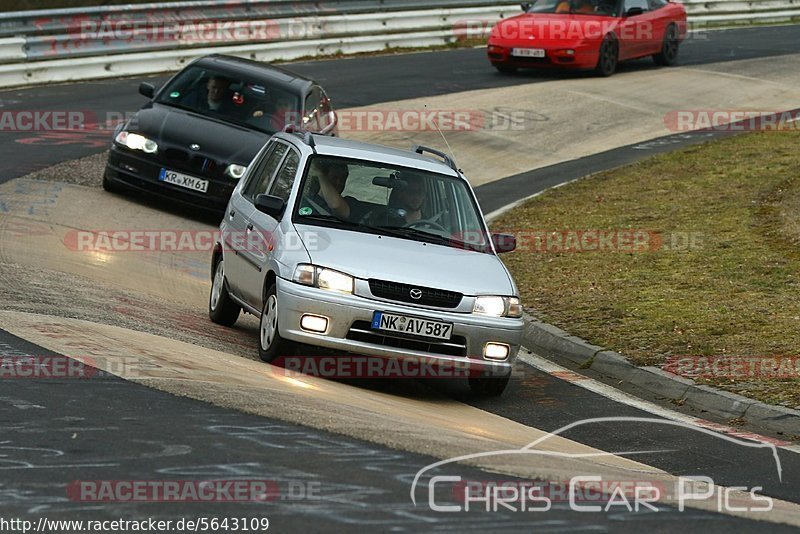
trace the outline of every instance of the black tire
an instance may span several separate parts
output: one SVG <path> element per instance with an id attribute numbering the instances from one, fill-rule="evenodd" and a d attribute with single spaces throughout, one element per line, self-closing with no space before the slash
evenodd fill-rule
<path id="1" fill-rule="evenodd" d="M 276 288 L 274 282 L 267 292 L 259 324 L 259 355 L 262 361 L 269 363 L 279 357 L 290 356 L 294 353 L 294 344 L 289 341 L 281 338 L 278 323 L 278 302 Z"/>
<path id="2" fill-rule="evenodd" d="M 617 39 L 611 35 L 607 35 L 602 42 L 597 65 L 595 69 L 596 74 L 603 77 L 608 77 L 614 74 L 617 68 L 619 53 L 619 45 Z"/>
<path id="3" fill-rule="evenodd" d="M 510 380 L 510 374 L 503 376 L 488 376 L 472 377 L 468 378 L 470 388 L 473 394 L 480 397 L 498 397 L 504 392 Z"/>
<path id="4" fill-rule="evenodd" d="M 661 52 L 652 56 L 656 65 L 663 66 L 672 66 L 676 64 L 678 55 L 680 42 L 677 27 L 674 25 L 670 25 L 665 32 L 664 39 L 662 45 Z"/>
<path id="5" fill-rule="evenodd" d="M 224 261 L 221 255 L 216 262 L 214 269 L 214 276 L 209 296 L 209 317 L 215 323 L 229 327 L 236 323 L 241 311 L 241 307 L 232 300 L 228 292 L 224 271 Z"/>
<path id="6" fill-rule="evenodd" d="M 513 66 L 497 64 L 493 66 L 501 73 L 506 74 L 513 74 L 517 72 L 518 68 Z"/>
<path id="7" fill-rule="evenodd" d="M 113 193 L 119 193 L 121 190 L 121 188 L 109 180 L 106 173 L 103 173 L 102 186 L 105 191 Z"/>

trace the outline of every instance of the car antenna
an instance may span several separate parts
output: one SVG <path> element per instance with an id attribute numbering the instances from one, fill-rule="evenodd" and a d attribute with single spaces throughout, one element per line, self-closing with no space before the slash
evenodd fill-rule
<path id="1" fill-rule="evenodd" d="M 449 152 L 452 156 L 453 162 L 455 167 L 458 167 L 456 161 L 455 155 L 445 136 L 439 127 L 435 115 L 432 121 L 437 130 L 442 137 L 447 147 Z M 463 173 L 462 169 L 458 169 L 458 172 Z M 424 104 L 424 108 L 428 109 L 427 108 L 427 104 Z"/>

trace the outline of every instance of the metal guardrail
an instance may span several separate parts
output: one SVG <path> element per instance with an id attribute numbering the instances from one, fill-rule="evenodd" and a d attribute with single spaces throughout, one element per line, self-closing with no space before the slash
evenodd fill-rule
<path id="1" fill-rule="evenodd" d="M 682 0 L 676 0 L 682 2 L 686 7 L 690 22 L 696 27 L 711 24 L 736 24 L 758 22 L 783 22 L 795 20 L 800 20 L 800 0 Z"/>
<path id="2" fill-rule="evenodd" d="M 452 9 L 472 7 L 503 6 L 519 6 L 519 2 L 493 2 L 485 0 L 436 0 L 432 1 L 416 0 L 197 0 L 180 2 L 125 5 L 0 13 L 0 37 L 69 33 L 82 23 L 120 22 L 135 22 L 196 21 L 210 20 L 217 21 L 248 20 L 331 15 L 349 15 L 367 13 L 379 13 L 433 9 Z"/>
<path id="3" fill-rule="evenodd" d="M 481 0 L 192 0 L 180 2 L 0 13 L 0 87 L 84 79 L 143 74 L 177 70 L 196 57 L 215 52 L 244 56 L 263 61 L 288 60 L 317 55 L 378 51 L 386 48 L 443 45 L 464 37 L 457 28 L 467 21 L 484 21 L 488 26 L 502 18 L 519 13 L 519 3 Z M 800 18 L 800 0 L 678 0 L 684 2 L 693 27 L 721 23 L 771 22 Z"/>
<path id="4" fill-rule="evenodd" d="M 290 41 L 442 29 L 460 16 L 464 17 L 485 15 L 496 19 L 519 10 L 517 2 L 492 2 L 485 0 L 438 0 L 434 2 L 418 0 L 206 0 L 163 4 L 145 4 L 5 13 L 0 15 L 0 63 L 118 54 L 142 51 L 284 41 Z M 22 56 L 19 52 L 19 39 L 24 39 Z"/>
<path id="5" fill-rule="evenodd" d="M 481 21 L 490 26 L 499 19 L 520 13 L 519 2 L 492 2 L 488 0 L 343 0 L 206 0 L 176 3 L 25 12 L 0 14 L 0 32 L 7 38 L 0 38 L 0 87 L 5 87 L 83 79 L 136 75 L 177 70 L 193 59 L 214 52 L 237 55 L 266 62 L 334 54 L 378 51 L 390 48 L 423 47 L 446 44 L 465 37 L 458 29 L 468 21 Z"/>

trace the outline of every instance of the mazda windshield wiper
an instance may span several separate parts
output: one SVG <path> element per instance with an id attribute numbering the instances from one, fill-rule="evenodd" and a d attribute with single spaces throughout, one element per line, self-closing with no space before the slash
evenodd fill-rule
<path id="1" fill-rule="evenodd" d="M 457 248 L 461 248 L 481 252 L 487 252 L 486 246 L 474 243 L 470 243 L 453 238 L 427 232 L 416 228 L 408 227 L 389 227 L 396 235 L 400 235 L 406 237 L 414 237 L 421 238 L 435 244 L 440 244 Z M 384 231 L 388 227 L 382 227 Z"/>
<path id="2" fill-rule="evenodd" d="M 436 244 L 440 244 L 449 246 L 453 244 L 458 244 L 459 242 L 448 237 L 409 227 L 379 227 L 380 230 L 399 237 L 416 238 Z"/>
<path id="3" fill-rule="evenodd" d="M 346 225 L 352 227 L 357 227 L 364 226 L 357 223 L 344 219 L 338 217 L 334 215 L 320 214 L 314 214 L 310 215 L 300 215 L 299 217 L 305 220 L 315 221 L 330 222 L 338 223 Z"/>

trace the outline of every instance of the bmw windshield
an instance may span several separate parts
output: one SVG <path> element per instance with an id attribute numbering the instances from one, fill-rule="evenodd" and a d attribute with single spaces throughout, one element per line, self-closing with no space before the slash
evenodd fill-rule
<path id="1" fill-rule="evenodd" d="M 349 230 L 384 235 L 485 252 L 491 252 L 486 230 L 473 196 L 466 183 L 459 179 L 435 173 L 372 162 L 318 156 L 311 159 L 305 173 L 293 216 L 295 223 L 338 227 Z"/>
<path id="2" fill-rule="evenodd" d="M 220 72 L 196 66 L 187 68 L 178 75 L 160 92 L 156 102 L 162 104 L 187 110 L 220 120 L 237 124 L 271 134 L 283 130 L 286 124 L 297 124 L 300 116 L 300 105 L 298 97 L 291 93 L 250 80 L 237 79 Z"/>

